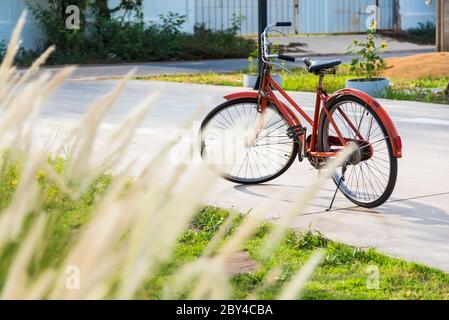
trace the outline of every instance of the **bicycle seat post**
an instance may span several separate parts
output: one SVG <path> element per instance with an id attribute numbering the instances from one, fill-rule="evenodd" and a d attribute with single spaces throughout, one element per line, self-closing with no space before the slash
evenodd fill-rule
<path id="1" fill-rule="evenodd" d="M 326 74 L 326 70 L 320 70 L 319 75 L 318 91 L 319 90 L 324 90 L 324 78 Z"/>

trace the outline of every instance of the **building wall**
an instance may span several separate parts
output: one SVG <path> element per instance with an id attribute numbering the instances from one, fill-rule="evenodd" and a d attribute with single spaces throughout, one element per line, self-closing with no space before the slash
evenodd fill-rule
<path id="1" fill-rule="evenodd" d="M 298 28 L 300 33 L 340 33 L 365 32 L 374 14 L 373 7 L 378 4 L 379 8 L 378 28 L 386 30 L 395 28 L 394 10 L 395 0 L 299 0 L 299 7 Z M 213 29 L 228 28 L 230 17 L 241 14 L 246 17 L 241 30 L 241 34 L 254 34 L 257 30 L 257 0 L 195 0 L 195 22 L 204 23 Z M 435 0 L 430 6 L 425 4 L 425 0 L 399 0 L 400 6 L 401 23 L 400 27 L 404 30 L 418 26 L 419 22 L 435 21 Z M 269 14 L 269 22 L 284 20 L 294 21 L 294 0 L 268 0 Z M 154 0 L 145 0 L 149 2 Z"/>
<path id="2" fill-rule="evenodd" d="M 21 0 L 0 0 L 0 41 L 5 40 L 9 40 L 13 30 L 22 12 L 25 8 L 25 1 Z M 22 34 L 22 44 L 26 49 L 35 48 L 39 45 L 40 34 L 41 35 L 40 31 L 34 22 L 32 17 L 29 12 Z M 35 0 L 34 3 L 45 3 L 45 0 Z"/>
<path id="3" fill-rule="evenodd" d="M 183 30 L 187 32 L 193 32 L 193 28 L 195 24 L 195 0 L 144 0 L 143 5 L 144 20 L 147 22 L 158 22 L 161 15 L 165 15 L 170 12 L 178 13 L 187 17 L 187 22 L 183 26 Z M 109 4 L 111 8 L 117 5 L 121 0 L 110 0 Z"/>
<path id="4" fill-rule="evenodd" d="M 171 11 L 187 16 L 187 22 L 183 27 L 184 31 L 192 33 L 195 23 L 203 23 L 210 28 L 217 29 L 230 28 L 232 16 L 245 15 L 242 27 L 241 34 L 254 34 L 257 30 L 257 0 L 145 0 L 143 9 L 145 21 L 150 22 L 158 21 L 160 15 L 165 14 Z M 299 0 L 299 33 L 333 33 L 364 32 L 366 28 L 366 21 L 370 14 L 366 9 L 371 5 L 375 4 L 377 0 Z M 424 23 L 428 21 L 435 22 L 435 1 L 432 1 L 432 5 L 426 5 L 424 0 L 400 0 L 401 29 L 405 30 L 417 26 L 419 22 Z M 0 41 L 4 39 L 8 40 L 20 14 L 25 7 L 25 0 L 0 0 Z M 269 21 L 294 20 L 293 13 L 293 0 L 268 0 L 269 10 Z M 23 46 L 28 49 L 37 47 L 39 43 L 40 32 L 36 24 L 32 21 L 32 17 L 28 17 L 23 34 Z M 380 29 L 391 29 L 393 25 L 392 0 L 378 0 L 380 4 Z M 119 0 L 110 0 L 110 7 L 116 6 Z M 46 0 L 35 0 L 32 2 L 46 3 Z"/>
<path id="5" fill-rule="evenodd" d="M 424 0 L 400 0 L 401 29 L 406 30 L 412 28 L 417 27 L 419 23 L 426 23 L 427 21 L 436 22 L 436 1 L 432 1 L 432 5 L 426 5 Z"/>
<path id="6" fill-rule="evenodd" d="M 211 29 L 226 29 L 232 27 L 232 20 L 237 17 L 244 17 L 241 26 L 240 34 L 257 34 L 258 30 L 258 0 L 195 0 L 195 21 L 202 24 Z M 267 0 L 268 10 L 268 22 L 287 21 L 294 21 L 294 0 Z M 286 32 L 289 30 L 283 27 L 282 31 Z M 292 33 L 293 27 L 290 31 Z"/>
<path id="7" fill-rule="evenodd" d="M 380 16 L 378 26 L 379 29 L 393 29 L 394 22 L 393 17 L 393 0 L 382 0 L 378 1 L 374 0 L 299 0 L 299 33 L 337 33 L 366 32 L 367 28 L 376 17 L 378 13 Z M 380 9 L 377 14 L 375 7 L 377 1 L 379 4 Z"/>

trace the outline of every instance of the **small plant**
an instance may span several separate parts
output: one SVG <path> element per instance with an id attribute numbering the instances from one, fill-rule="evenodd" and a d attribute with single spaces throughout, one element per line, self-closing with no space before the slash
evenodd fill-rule
<path id="1" fill-rule="evenodd" d="M 245 16 L 241 14 L 238 15 L 234 13 L 231 19 L 231 27 L 227 30 L 234 35 L 237 35 L 241 29 L 242 24 L 246 19 L 246 17 Z"/>
<path id="2" fill-rule="evenodd" d="M 258 72 L 258 49 L 256 49 L 249 55 L 248 60 L 248 73 L 251 74 L 257 74 Z"/>
<path id="3" fill-rule="evenodd" d="M 357 55 L 352 61 L 350 67 L 351 72 L 355 73 L 360 78 L 365 78 L 370 81 L 382 72 L 386 68 L 386 63 L 380 55 L 380 53 L 388 47 L 387 43 L 383 42 L 380 46 L 376 46 L 375 40 L 376 26 L 376 22 L 373 21 L 367 32 L 366 42 L 361 42 L 356 39 L 348 49 L 349 53 Z"/>
<path id="4" fill-rule="evenodd" d="M 123 13 L 121 19 L 123 21 L 126 19 L 132 19 L 133 17 L 139 21 L 140 22 L 144 21 L 143 20 L 143 15 L 142 8 L 143 4 L 142 0 L 121 0 L 121 1 L 118 6 L 110 10 L 110 13 L 119 12 L 119 11 Z M 105 7 L 107 8 L 107 4 Z M 97 6 L 98 8 L 98 3 Z"/>
<path id="5" fill-rule="evenodd" d="M 448 100 L 449 100 L 449 81 L 447 87 L 444 92 Z"/>
<path id="6" fill-rule="evenodd" d="M 187 21 L 187 16 L 172 12 L 167 13 L 169 14 L 164 15 L 160 15 L 159 17 L 162 23 L 159 27 L 160 31 L 169 35 L 175 35 L 180 34 L 182 29 L 182 25 Z"/>

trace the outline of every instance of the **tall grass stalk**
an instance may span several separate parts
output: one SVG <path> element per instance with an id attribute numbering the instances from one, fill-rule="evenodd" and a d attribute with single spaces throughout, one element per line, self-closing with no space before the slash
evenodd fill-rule
<path id="1" fill-rule="evenodd" d="M 68 235 L 67 250 L 60 253 L 58 262 L 40 263 L 52 239 L 51 233 L 53 220 L 64 213 L 57 208 L 50 212 L 46 205 L 50 192 L 42 186 L 42 178 L 51 185 L 51 191 L 60 194 L 59 205 L 63 206 L 65 201 L 79 201 L 100 177 L 106 176 L 124 160 L 128 145 L 151 105 L 160 94 L 150 95 L 142 101 L 102 144 L 98 140 L 100 125 L 132 75 L 130 74 L 99 100 L 92 104 L 72 134 L 50 153 L 39 148 L 34 133 L 41 106 L 50 95 L 61 86 L 73 71 L 72 67 L 63 69 L 53 76 L 39 69 L 55 48 L 49 48 L 21 77 L 12 65 L 19 46 L 19 36 L 26 17 L 23 13 L 13 34 L 4 60 L 0 68 L 0 149 L 3 153 L 0 158 L 0 178 L 4 180 L 11 167 L 18 171 L 18 183 L 6 205 L 0 209 L 0 257 L 6 257 L 10 249 L 11 260 L 7 265 L 4 283 L 0 283 L 0 298 L 5 299 L 102 299 L 109 298 L 132 299 L 143 284 L 158 273 L 162 265 L 171 259 L 179 239 L 201 207 L 203 197 L 218 179 L 205 165 L 174 164 L 171 154 L 176 141 L 168 142 L 156 156 L 145 164 L 140 172 L 133 174 L 136 159 L 131 159 L 128 165 L 117 172 L 102 194 L 96 194 L 89 217 L 79 230 Z M 231 281 L 226 265 L 232 255 L 242 249 L 243 245 L 256 231 L 274 204 L 250 213 L 230 236 L 225 236 L 236 216 L 231 216 L 208 245 L 202 256 L 192 262 L 180 266 L 174 271 L 173 280 L 164 284 L 165 298 L 184 297 L 194 299 L 202 298 L 223 299 L 231 297 Z M 267 254 L 275 250 L 293 217 L 302 211 L 332 170 L 343 161 L 348 154 L 349 150 L 342 153 L 328 168 L 315 184 L 297 199 L 296 203 L 269 235 L 261 250 Z M 284 289 L 280 297 L 287 299 L 296 298 L 323 255 L 319 251 Z M 260 287 L 273 284 L 276 273 L 270 273 Z M 200 112 L 185 121 L 184 128 L 188 128 Z M 101 157 L 94 156 L 96 150 L 100 150 Z M 69 150 L 65 158 L 62 150 Z"/>

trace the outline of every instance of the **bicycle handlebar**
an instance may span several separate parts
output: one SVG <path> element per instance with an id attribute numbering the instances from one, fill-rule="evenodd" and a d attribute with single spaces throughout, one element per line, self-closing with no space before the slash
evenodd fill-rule
<path id="1" fill-rule="evenodd" d="M 270 30 L 274 27 L 288 27 L 292 25 L 291 22 L 278 22 L 275 24 L 269 24 L 265 29 L 261 36 L 262 58 L 263 62 L 268 64 L 271 63 L 268 58 L 274 58 L 282 60 L 291 62 L 295 62 L 295 57 L 279 54 L 281 55 L 270 55 L 269 53 L 268 38 L 268 34 Z"/>
<path id="2" fill-rule="evenodd" d="M 295 62 L 295 57 L 290 56 L 286 55 L 284 55 L 280 54 L 279 56 L 278 54 L 278 59 L 291 62 Z"/>
<path id="3" fill-rule="evenodd" d="M 291 27 L 292 23 L 290 22 L 277 22 L 275 26 L 278 27 Z"/>

